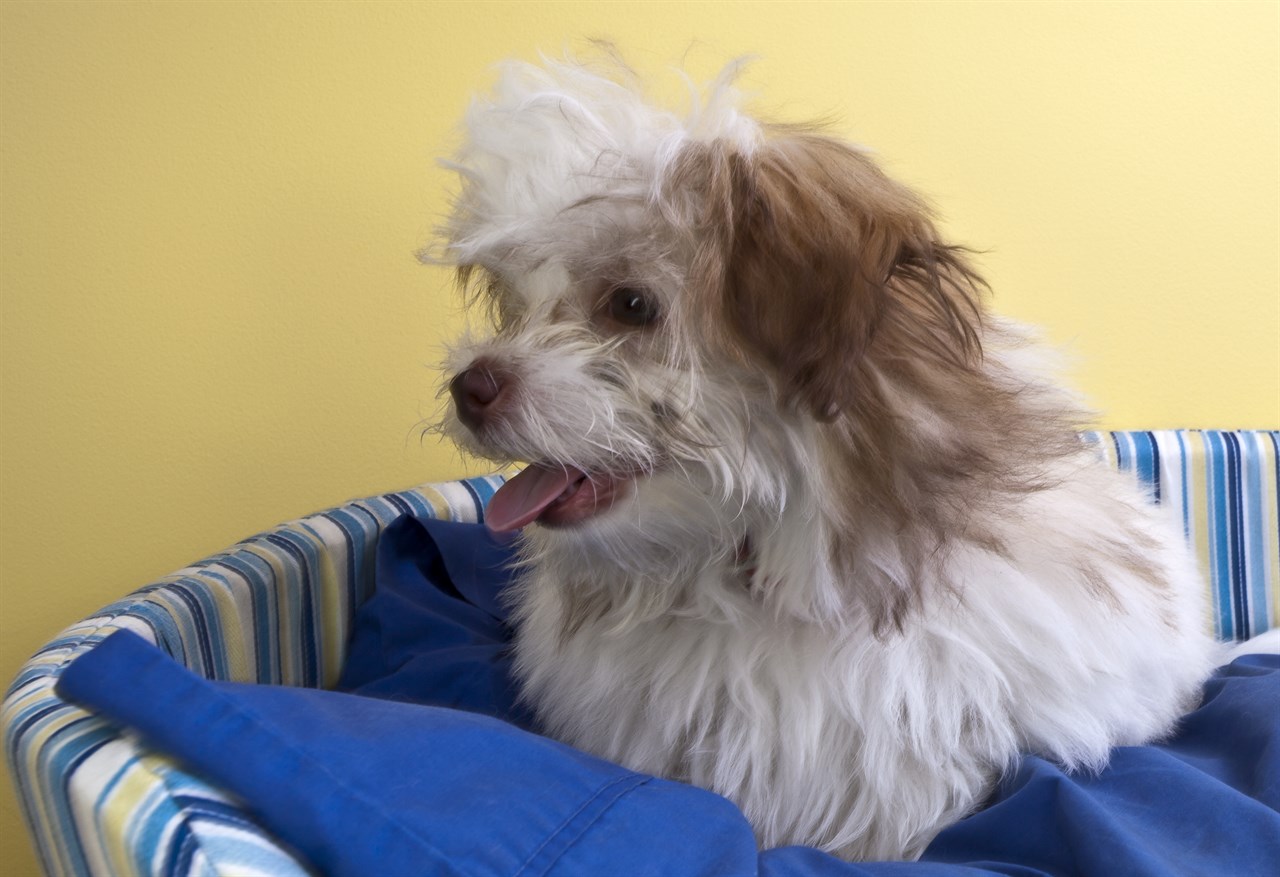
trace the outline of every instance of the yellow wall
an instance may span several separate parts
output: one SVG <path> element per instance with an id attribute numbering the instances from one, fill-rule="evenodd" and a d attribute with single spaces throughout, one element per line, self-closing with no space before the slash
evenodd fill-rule
<path id="1" fill-rule="evenodd" d="M 1280 427 L 1280 268 L 1277 261 L 1280 80 L 1277 4 L 925 3 L 465 3 L 0 4 L 0 281 L 3 297 L 0 504 L 0 677 L 9 680 L 27 654 L 60 627 L 148 580 L 280 520 L 358 495 L 459 475 L 463 466 L 453 452 L 418 438 L 418 422 L 433 411 L 439 345 L 459 324 L 446 276 L 413 261 L 442 210 L 447 177 L 431 161 L 447 149 L 467 92 L 488 82 L 493 61 L 608 35 L 647 71 L 681 59 L 700 73 L 739 53 L 760 56 L 745 82 L 778 117 L 839 116 L 839 128 L 877 149 L 892 170 L 932 196 L 955 239 L 990 251 L 982 260 L 1002 311 L 1038 323 L 1079 357 L 1078 382 L 1115 427 Z M 33 871 L 10 793 L 2 792 L 5 874 Z"/>

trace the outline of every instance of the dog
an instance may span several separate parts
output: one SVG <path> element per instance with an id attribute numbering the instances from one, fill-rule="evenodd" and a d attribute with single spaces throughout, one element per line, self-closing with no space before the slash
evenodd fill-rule
<path id="1" fill-rule="evenodd" d="M 493 92 L 472 102 L 454 167 L 461 179 L 440 250 L 474 303 L 484 303 L 493 326 L 461 339 L 448 356 L 443 430 L 469 452 L 502 463 L 528 463 L 493 496 L 485 515 L 491 530 L 517 534 L 521 574 L 511 599 L 517 679 L 543 730 L 559 740 L 632 769 L 701 786 L 731 799 L 748 818 L 762 847 L 807 844 L 849 860 L 916 859 L 938 831 L 977 808 L 1021 752 L 1039 753 L 1077 771 L 1101 768 L 1111 748 L 1159 739 L 1196 700 L 1213 661 L 1200 576 L 1180 532 L 1125 478 L 1105 468 L 1077 437 L 1087 415 L 1032 332 L 988 312 L 988 292 L 968 250 L 943 241 L 923 199 L 887 176 L 864 150 L 814 128 L 763 123 L 745 113 L 731 66 L 683 115 L 651 104 L 625 67 L 568 60 L 505 65 Z"/>

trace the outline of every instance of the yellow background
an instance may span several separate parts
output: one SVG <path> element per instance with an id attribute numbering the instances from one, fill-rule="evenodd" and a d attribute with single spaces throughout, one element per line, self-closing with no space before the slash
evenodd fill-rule
<path id="1" fill-rule="evenodd" d="M 450 149 L 468 92 L 490 83 L 492 62 L 608 36 L 674 93 L 673 63 L 705 76 L 734 55 L 758 55 L 744 82 L 767 113 L 789 120 L 831 115 L 840 131 L 876 149 L 891 171 L 930 195 L 954 240 L 978 247 L 1000 311 L 1041 325 L 1078 360 L 1076 379 L 1112 427 L 1280 427 L 1279 20 L 1277 3 L 644 3 L 5 3 L 0 6 L 0 258 L 2 383 L 0 468 L 0 677 L 10 680 L 25 656 L 64 625 L 147 581 L 274 523 L 356 496 L 462 474 L 464 462 L 418 430 L 434 411 L 440 346 L 461 324 L 447 276 L 414 261 L 444 209 L 449 178 L 432 160 Z M 34 873 L 12 794 L 2 790 L 4 874 Z"/>

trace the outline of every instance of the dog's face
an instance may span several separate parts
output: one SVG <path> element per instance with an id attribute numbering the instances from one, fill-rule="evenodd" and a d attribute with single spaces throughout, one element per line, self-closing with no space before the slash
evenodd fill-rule
<path id="1" fill-rule="evenodd" d="M 736 545 L 756 503 L 776 509 L 793 481 L 818 464 L 816 449 L 826 428 L 856 431 L 884 414 L 885 366 L 903 355 L 944 368 L 968 369 L 977 338 L 973 277 L 950 249 L 938 243 L 923 203 L 886 177 L 858 150 L 810 132 L 771 130 L 739 114 L 723 84 L 688 121 L 646 105 L 634 89 L 575 65 L 508 68 L 493 99 L 474 103 L 467 120 L 469 138 L 455 165 L 464 181 L 447 233 L 447 253 L 472 296 L 488 305 L 494 332 L 459 343 L 449 362 L 452 408 L 445 429 L 459 444 L 484 457 L 533 464 L 496 496 L 487 514 L 490 526 L 503 531 L 535 522 L 551 528 L 626 528 L 670 542 L 673 531 L 715 530 L 715 542 Z"/>
<path id="2" fill-rule="evenodd" d="M 576 253 L 564 244 L 584 231 L 569 214 L 550 221 L 548 231 L 563 230 L 562 253 L 516 271 L 503 267 L 483 268 L 477 278 L 496 318 L 494 335 L 456 349 L 450 389 L 453 400 L 453 434 L 466 446 L 486 457 L 532 462 L 520 493 L 508 487 L 490 508 L 488 520 L 496 530 L 514 529 L 535 520 L 547 526 L 581 524 L 608 510 L 665 467 L 705 456 L 711 438 L 704 423 L 699 352 L 673 343 L 681 333 L 680 270 L 668 248 L 659 245 L 665 230 L 655 226 L 641 231 L 645 219 L 602 201 L 579 209 L 592 214 L 584 224 L 600 223 L 615 240 L 600 240 Z M 621 238 L 630 235 L 650 246 L 638 247 Z"/>
<path id="3" fill-rule="evenodd" d="M 543 527 L 601 532 L 637 526 L 647 511 L 646 534 L 671 545 L 673 525 L 686 515 L 701 517 L 700 529 L 717 526 L 708 502 L 731 502 L 743 485 L 740 469 L 756 458 L 749 424 L 774 416 L 767 382 L 711 348 L 694 328 L 688 292 L 695 241 L 678 227 L 664 221 L 651 206 L 605 195 L 566 206 L 541 226 L 554 252 L 532 256 L 526 239 L 506 243 L 501 261 L 476 263 L 463 269 L 466 281 L 489 306 L 494 332 L 458 345 L 451 356 L 449 388 L 453 402 L 447 429 L 461 445 L 485 457 L 533 464 L 495 497 L 485 516 L 492 529 L 511 530 L 535 521 Z M 771 480 L 763 473 L 746 483 Z"/>

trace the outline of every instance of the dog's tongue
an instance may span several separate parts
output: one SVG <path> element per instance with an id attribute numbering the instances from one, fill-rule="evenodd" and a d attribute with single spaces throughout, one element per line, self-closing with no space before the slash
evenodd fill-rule
<path id="1" fill-rule="evenodd" d="M 488 528 L 496 533 L 519 529 L 532 522 L 568 488 L 570 484 L 584 475 L 581 471 L 571 467 L 549 468 L 531 465 L 506 482 L 494 495 L 488 503 L 485 516 Z"/>

